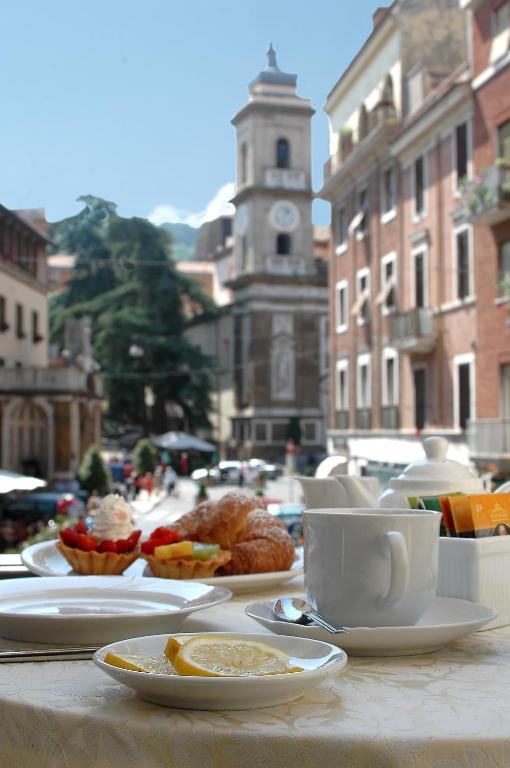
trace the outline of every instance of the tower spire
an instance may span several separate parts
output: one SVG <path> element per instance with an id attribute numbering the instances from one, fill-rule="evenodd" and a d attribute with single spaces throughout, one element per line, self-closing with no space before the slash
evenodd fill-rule
<path id="1" fill-rule="evenodd" d="M 279 70 L 277 63 L 276 57 L 276 53 L 272 45 L 272 42 L 270 42 L 268 50 L 266 54 L 268 59 L 268 69 Z"/>

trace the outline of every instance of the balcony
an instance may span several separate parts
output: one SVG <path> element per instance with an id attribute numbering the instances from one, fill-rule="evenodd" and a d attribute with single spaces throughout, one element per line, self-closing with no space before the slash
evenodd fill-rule
<path id="1" fill-rule="evenodd" d="M 372 408 L 364 408 L 362 409 L 356 409 L 356 429 L 361 430 L 370 430 L 372 427 Z"/>
<path id="2" fill-rule="evenodd" d="M 349 429 L 349 411 L 345 410 L 341 411 L 335 411 L 335 429 L 341 430 L 345 430 Z"/>
<path id="3" fill-rule="evenodd" d="M 76 392 L 87 392 L 87 374 L 79 368 L 70 367 L 66 368 L 3 368 L 0 379 L 0 392 L 12 392 L 22 394 L 31 392 L 44 393 L 63 392 L 67 393 Z"/>
<path id="4" fill-rule="evenodd" d="M 468 446 L 471 457 L 489 459 L 510 458 L 510 419 L 498 419 L 491 419 L 469 420 L 467 430 L 467 438 Z"/>
<path id="5" fill-rule="evenodd" d="M 383 406 L 381 410 L 381 425 L 382 429 L 395 430 L 399 429 L 400 425 L 400 418 L 399 407 L 395 405 L 391 406 Z"/>
<path id="6" fill-rule="evenodd" d="M 481 173 L 475 179 L 467 181 L 463 193 L 463 202 L 467 217 L 470 221 L 493 225 L 510 218 L 510 166 L 506 164 L 494 164 Z"/>
<path id="7" fill-rule="evenodd" d="M 337 154 L 330 156 L 323 169 L 324 176 L 323 187 L 320 196 L 326 199 L 333 199 L 343 184 L 346 177 L 353 173 L 361 172 L 365 165 L 373 161 L 373 155 L 384 153 L 397 130 L 397 121 L 395 109 L 392 104 L 381 104 L 373 110 L 369 117 L 369 132 L 360 140 L 355 143 L 351 133 L 342 133 L 340 137 L 340 147 Z"/>
<path id="8" fill-rule="evenodd" d="M 266 168 L 264 181 L 266 187 L 274 189 L 282 189 L 294 191 L 304 191 L 308 188 L 306 175 L 304 171 L 286 168 Z"/>
<path id="9" fill-rule="evenodd" d="M 404 313 L 396 313 L 390 317 L 389 331 L 390 341 L 393 347 L 404 353 L 415 354 L 428 354 L 434 349 L 436 341 L 435 320 L 433 310 L 428 308 L 416 308 Z"/>
<path id="10" fill-rule="evenodd" d="M 265 263 L 265 270 L 267 274 L 290 276 L 294 275 L 303 276 L 309 275 L 315 273 L 315 265 L 303 256 L 281 255 L 266 256 Z"/>

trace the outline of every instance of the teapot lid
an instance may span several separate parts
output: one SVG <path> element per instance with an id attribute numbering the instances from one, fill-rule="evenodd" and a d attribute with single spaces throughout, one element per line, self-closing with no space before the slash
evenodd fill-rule
<path id="1" fill-rule="evenodd" d="M 474 480 L 476 476 L 465 466 L 456 461 L 447 459 L 448 441 L 441 437 L 428 437 L 423 442 L 426 458 L 409 464 L 396 479 L 400 481 L 419 481 L 428 480 L 439 481 L 444 480 L 449 482 L 462 484 Z"/>

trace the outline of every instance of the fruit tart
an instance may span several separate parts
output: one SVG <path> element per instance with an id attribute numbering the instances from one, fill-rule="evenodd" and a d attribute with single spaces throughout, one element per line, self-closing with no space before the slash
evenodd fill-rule
<path id="1" fill-rule="evenodd" d="M 141 544 L 141 555 L 148 563 L 153 575 L 164 578 L 183 579 L 193 579 L 206 578 L 214 575 L 215 571 L 227 563 L 231 556 L 229 551 L 222 550 L 218 544 L 205 544 L 183 538 L 180 534 L 170 528 L 160 527 L 151 533 L 150 539 Z"/>
<path id="2" fill-rule="evenodd" d="M 57 548 L 77 573 L 84 575 L 120 575 L 139 557 L 138 542 L 141 534 L 141 530 L 134 530 L 131 521 L 131 509 L 121 497 L 111 494 L 103 499 L 95 513 L 93 525 L 90 532 L 85 522 L 80 521 L 73 527 L 65 528 L 60 533 L 60 539 L 57 543 Z"/>

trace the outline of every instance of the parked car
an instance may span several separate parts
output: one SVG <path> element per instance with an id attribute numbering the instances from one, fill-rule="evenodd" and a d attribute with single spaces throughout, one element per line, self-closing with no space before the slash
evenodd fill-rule
<path id="1" fill-rule="evenodd" d="M 208 468 L 201 468 L 194 470 L 191 474 L 191 479 L 197 482 L 205 481 L 208 478 L 211 483 L 216 483 L 220 482 L 221 478 L 220 470 L 216 467 Z"/>
<path id="2" fill-rule="evenodd" d="M 41 491 L 25 495 L 9 501 L 3 506 L 0 512 L 0 550 L 7 548 L 14 547 L 36 533 L 59 515 L 77 518 L 85 511 L 85 504 L 73 494 Z"/>

